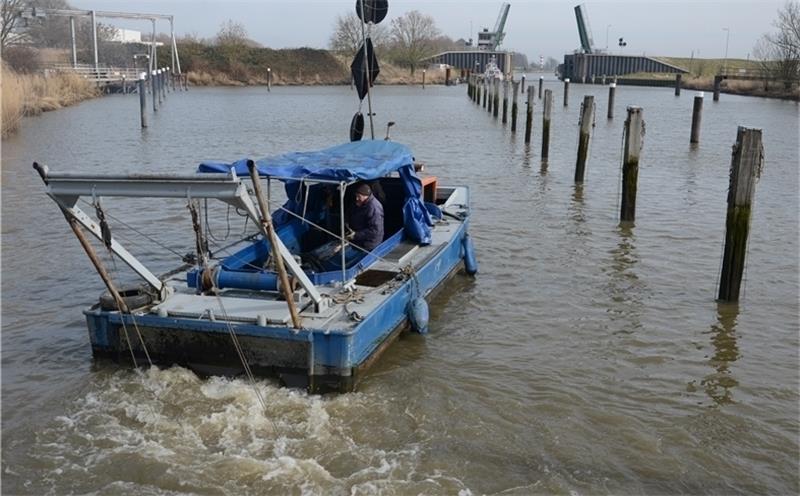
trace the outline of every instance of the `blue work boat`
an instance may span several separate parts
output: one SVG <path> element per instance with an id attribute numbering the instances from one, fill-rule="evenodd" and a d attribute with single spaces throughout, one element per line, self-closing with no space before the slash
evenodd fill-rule
<path id="1" fill-rule="evenodd" d="M 410 148 L 388 140 L 364 140 L 311 152 L 296 152 L 255 161 L 245 159 L 230 163 L 202 163 L 194 175 L 95 175 L 57 174 L 35 163 L 49 196 L 56 202 L 109 290 L 97 303 L 85 311 L 93 354 L 122 363 L 180 365 L 204 374 L 277 376 L 282 384 L 318 392 L 353 390 L 362 374 L 405 328 L 427 333 L 428 313 L 426 299 L 463 265 L 466 273 L 474 274 L 478 269 L 468 231 L 470 212 L 468 187 L 439 185 L 435 177 L 419 177 Z M 187 201 L 195 234 L 195 251 L 186 264 L 158 277 L 118 242 L 101 200 L 109 197 L 175 198 Z M 384 210 L 384 241 L 372 250 L 359 250 L 348 239 L 344 218 L 354 188 L 368 183 Z M 199 210 L 200 201 L 217 200 L 244 213 L 260 229 L 220 252 L 210 252 Z M 144 281 L 139 287 L 117 287 L 85 233 L 98 238 L 109 252 L 127 264 Z M 277 200 L 264 194 L 260 183 L 282 182 L 287 197 Z M 308 257 L 329 245 L 334 255 L 323 260 Z M 95 219 L 79 207 L 82 196 L 95 208 Z M 343 257 L 348 245 L 361 252 L 355 257 Z"/>

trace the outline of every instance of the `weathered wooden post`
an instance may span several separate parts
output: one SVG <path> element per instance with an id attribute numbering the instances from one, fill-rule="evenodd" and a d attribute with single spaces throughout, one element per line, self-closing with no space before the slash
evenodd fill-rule
<path id="1" fill-rule="evenodd" d="M 518 110 L 518 92 L 520 83 L 515 81 L 516 82 L 512 82 L 512 102 L 511 117 L 512 121 L 511 126 L 511 132 L 516 133 Z"/>
<path id="2" fill-rule="evenodd" d="M 568 96 L 570 79 L 565 77 L 564 82 L 564 89 L 563 106 L 566 107 L 568 106 Z"/>
<path id="3" fill-rule="evenodd" d="M 487 110 L 491 115 L 493 113 L 494 93 L 494 89 L 495 87 L 494 83 L 494 79 L 492 78 L 489 82 L 488 90 L 489 94 Z"/>
<path id="4" fill-rule="evenodd" d="M 122 93 L 123 95 L 127 94 L 127 88 L 126 79 L 126 75 L 122 75 Z"/>
<path id="5" fill-rule="evenodd" d="M 481 92 L 483 84 L 482 79 L 478 76 L 476 76 L 476 78 L 475 83 L 476 81 L 475 88 L 476 92 L 474 100 L 476 104 L 476 105 L 480 106 L 481 104 Z"/>
<path id="6" fill-rule="evenodd" d="M 156 85 L 158 98 L 160 107 L 163 103 L 163 83 L 162 70 L 158 68 L 156 78 Z"/>
<path id="7" fill-rule="evenodd" d="M 546 161 L 549 155 L 550 127 L 552 106 L 553 100 L 552 90 L 548 89 L 544 91 L 544 94 L 542 140 L 542 146 L 541 157 L 542 161 Z"/>
<path id="8" fill-rule="evenodd" d="M 718 75 L 714 77 L 713 90 L 713 101 L 719 101 L 721 83 L 722 79 L 722 75 Z"/>
<path id="9" fill-rule="evenodd" d="M 579 139 L 575 173 L 574 178 L 575 182 L 583 182 L 585 173 L 586 162 L 588 155 L 591 129 L 593 120 L 594 102 L 594 97 L 591 95 L 586 95 L 582 104 L 581 111 L 581 116 L 579 124 Z"/>
<path id="10" fill-rule="evenodd" d="M 450 84 L 451 69 L 448 66 L 445 70 L 445 86 L 449 86 Z"/>
<path id="11" fill-rule="evenodd" d="M 499 79 L 494 79 L 493 98 L 493 116 L 495 119 L 498 118 L 499 112 L 500 84 Z"/>
<path id="12" fill-rule="evenodd" d="M 676 74 L 675 85 L 675 96 L 680 96 L 681 90 L 682 74 L 678 73 Z"/>
<path id="13" fill-rule="evenodd" d="M 166 100 L 169 89 L 169 70 L 170 69 L 166 68 L 162 70 L 162 91 L 164 95 L 164 100 Z"/>
<path id="14" fill-rule="evenodd" d="M 142 128 L 147 128 L 146 105 L 146 86 L 145 73 L 142 73 L 138 81 L 138 86 L 140 109 L 140 119 Z"/>
<path id="15" fill-rule="evenodd" d="M 268 92 L 271 92 L 271 86 L 272 78 L 271 67 L 268 67 L 267 70 L 267 86 Z M 352 79 L 351 81 L 351 88 L 352 86 Z"/>
<path id="16" fill-rule="evenodd" d="M 424 68 L 422 71 L 422 89 L 425 89 L 426 74 L 426 70 Z"/>
<path id="17" fill-rule="evenodd" d="M 637 106 L 630 106 L 626 108 L 628 114 L 624 129 L 625 137 L 623 159 L 622 192 L 620 220 L 624 222 L 631 222 L 635 220 L 635 213 L 638 177 L 639 161 L 642 145 L 642 130 L 643 126 L 642 109 Z"/>
<path id="18" fill-rule="evenodd" d="M 607 117 L 609 119 L 613 119 L 614 109 L 614 101 L 616 84 L 612 82 L 609 86 Z"/>
<path id="19" fill-rule="evenodd" d="M 526 76 L 524 73 L 521 78 L 521 82 L 520 91 L 522 94 L 525 94 L 525 88 Z"/>
<path id="20" fill-rule="evenodd" d="M 154 112 L 158 111 L 157 85 L 156 80 L 156 71 L 155 69 L 151 71 L 150 78 L 150 84 L 153 107 Z"/>
<path id="21" fill-rule="evenodd" d="M 532 125 L 533 112 L 534 100 L 534 93 L 529 89 L 527 96 L 526 120 L 525 135 L 525 143 L 529 144 L 531 139 Z"/>
<path id="22" fill-rule="evenodd" d="M 509 80 L 503 80 L 503 93 L 502 116 L 502 123 L 505 124 L 508 122 L 508 102 L 509 84 Z"/>
<path id="23" fill-rule="evenodd" d="M 699 92 L 694 98 L 690 139 L 690 143 L 699 143 L 700 126 L 702 114 L 703 100 L 704 96 L 703 92 Z"/>
<path id="24" fill-rule="evenodd" d="M 482 83 L 483 87 L 483 108 L 487 108 L 487 105 L 489 86 L 488 80 L 484 75 Z"/>
<path id="25" fill-rule="evenodd" d="M 538 91 L 538 98 L 541 99 L 542 99 L 543 81 L 543 76 L 540 76 L 539 80 Z"/>
<path id="26" fill-rule="evenodd" d="M 762 163 L 762 130 L 739 126 L 737 132 L 737 137 L 732 156 L 727 206 L 725 245 L 718 297 L 721 301 L 732 302 L 738 301 L 745 261 L 752 200 L 754 193 L 756 179 L 760 174 Z"/>

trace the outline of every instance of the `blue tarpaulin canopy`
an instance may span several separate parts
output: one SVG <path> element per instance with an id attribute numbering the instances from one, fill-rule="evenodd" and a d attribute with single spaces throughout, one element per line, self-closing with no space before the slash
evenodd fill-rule
<path id="1" fill-rule="evenodd" d="M 364 140 L 351 142 L 317 151 L 293 152 L 277 156 L 260 159 L 255 161 L 260 176 L 273 177 L 286 181 L 289 200 L 284 207 L 291 211 L 302 210 L 302 206 L 297 204 L 292 190 L 296 190 L 299 181 L 308 180 L 327 180 L 348 182 L 377 180 L 396 170 L 403 182 L 405 197 L 403 211 L 405 232 L 412 239 L 423 244 L 430 244 L 430 227 L 432 223 L 427 209 L 421 198 L 422 185 L 413 168 L 413 157 L 409 148 L 399 143 L 381 140 Z M 204 162 L 199 165 L 198 172 L 227 173 L 233 168 L 239 177 L 249 175 L 246 158 L 231 163 L 215 162 Z"/>
<path id="2" fill-rule="evenodd" d="M 384 176 L 403 167 L 413 167 L 413 157 L 410 149 L 404 145 L 390 141 L 377 140 L 351 142 L 317 151 L 296 152 L 255 160 L 260 175 L 289 179 L 318 179 L 350 182 L 358 180 L 373 180 Z M 240 176 L 249 175 L 246 158 L 232 163 L 206 162 L 200 164 L 198 172 L 219 172 L 228 173 L 233 167 Z"/>

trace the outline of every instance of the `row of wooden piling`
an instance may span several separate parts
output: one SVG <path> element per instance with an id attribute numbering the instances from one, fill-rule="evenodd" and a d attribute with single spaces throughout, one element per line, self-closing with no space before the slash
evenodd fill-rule
<path id="1" fill-rule="evenodd" d="M 756 179 L 760 174 L 763 155 L 760 130 L 739 126 L 730 169 L 730 179 L 727 210 L 725 243 L 718 295 L 718 300 L 730 302 L 738 301 L 744 268 L 752 199 Z M 636 198 L 639 168 L 639 160 L 643 145 L 644 128 L 643 109 L 637 106 L 628 106 L 624 130 L 624 145 L 622 163 L 622 193 L 620 211 L 620 222 L 629 223 L 635 221 Z M 589 147 L 591 130 L 594 126 L 594 96 L 585 95 L 580 114 L 578 146 L 574 179 L 576 183 L 583 183 Z M 473 102 L 486 108 L 497 119 L 499 102 L 499 80 L 488 80 L 479 75 L 472 75 L 468 81 L 468 95 Z M 541 159 L 544 164 L 548 158 L 550 122 L 552 104 L 552 90 L 544 91 L 544 103 Z M 503 104 L 502 123 L 507 123 L 508 90 L 510 85 L 512 93 L 511 132 L 516 133 L 518 82 L 503 81 Z M 695 144 L 699 142 L 699 129 L 702 111 L 703 92 L 694 97 L 690 143 Z M 533 92 L 529 89 L 527 96 L 525 143 L 529 145 L 532 126 Z M 609 103 L 608 118 L 612 119 L 616 85 L 612 83 L 609 88 Z M 568 104 L 569 79 L 564 80 L 564 106 Z M 680 95 L 680 78 L 676 79 L 676 95 Z M 539 93 L 541 99 L 542 81 L 540 77 Z M 524 91 L 524 78 L 521 85 Z"/>
<path id="2" fill-rule="evenodd" d="M 174 92 L 178 90 L 188 91 L 188 74 L 174 74 L 167 68 L 153 70 L 149 74 L 146 72 L 141 73 L 137 83 L 137 91 L 139 95 L 140 117 L 141 128 L 148 128 L 147 109 L 147 97 L 148 89 L 152 97 L 152 106 L 153 112 L 157 112 L 166 99 L 168 91 Z M 125 81 L 123 79 L 123 93 L 127 92 L 126 91 Z"/>

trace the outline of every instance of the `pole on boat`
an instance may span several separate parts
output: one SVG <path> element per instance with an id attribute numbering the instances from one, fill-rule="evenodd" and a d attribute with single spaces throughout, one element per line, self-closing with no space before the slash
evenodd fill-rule
<path id="1" fill-rule="evenodd" d="M 642 109 L 637 106 L 629 106 L 627 109 L 628 117 L 625 123 L 624 132 L 624 148 L 622 182 L 622 191 L 620 220 L 624 222 L 631 222 L 635 220 L 635 213 L 639 165 L 639 159 L 642 147 L 642 136 L 643 122 Z"/>
<path id="2" fill-rule="evenodd" d="M 590 95 L 586 95 L 582 104 L 581 113 L 578 148 L 574 180 L 576 183 L 583 182 L 586 163 L 588 157 L 590 137 L 594 110 L 594 96 Z"/>
<path id="3" fill-rule="evenodd" d="M 745 266 L 746 250 L 751 214 L 752 199 L 756 181 L 760 173 L 763 158 L 762 137 L 762 129 L 745 128 L 740 126 L 737 131 L 737 138 L 734 146 L 730 169 L 730 180 L 728 192 L 725 241 L 718 297 L 720 301 L 733 302 L 738 301 L 742 278 Z"/>
<path id="4" fill-rule="evenodd" d="M 294 328 L 301 329 L 301 322 L 293 298 L 293 292 L 290 286 L 289 281 L 282 256 L 277 248 L 277 242 L 269 210 L 266 203 L 262 192 L 260 180 L 254 160 L 248 160 L 247 165 L 254 186 L 254 190 L 259 206 L 261 213 L 261 217 L 260 221 L 262 230 L 267 234 L 270 244 L 271 251 L 276 263 L 281 288 L 285 299 L 289 308 Z"/>

